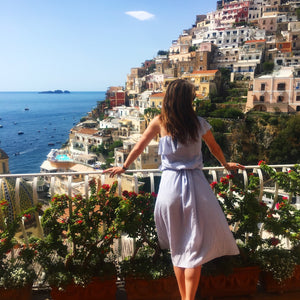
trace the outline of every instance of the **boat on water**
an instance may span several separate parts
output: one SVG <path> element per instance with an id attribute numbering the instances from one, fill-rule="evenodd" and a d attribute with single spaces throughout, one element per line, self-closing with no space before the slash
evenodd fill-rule
<path id="1" fill-rule="evenodd" d="M 3 128 L 3 125 L 0 124 L 0 128 Z"/>
<path id="2" fill-rule="evenodd" d="M 28 111 L 29 111 L 29 108 L 27 107 L 23 110 Z"/>
<path id="3" fill-rule="evenodd" d="M 54 146 L 56 144 L 51 142 L 47 144 L 49 145 L 47 146 Z"/>
<path id="4" fill-rule="evenodd" d="M 18 134 L 19 135 L 21 135 L 25 133 L 23 131 L 19 131 Z"/>

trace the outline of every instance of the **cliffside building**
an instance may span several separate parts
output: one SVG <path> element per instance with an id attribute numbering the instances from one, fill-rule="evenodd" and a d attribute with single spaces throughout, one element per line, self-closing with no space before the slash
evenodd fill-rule
<path id="1" fill-rule="evenodd" d="M 300 67 L 295 68 L 291 67 L 284 67 L 270 75 L 261 76 L 253 80 L 253 86 L 249 89 L 247 99 L 246 110 L 254 109 L 254 110 L 270 112 L 300 112 Z"/>
<path id="2" fill-rule="evenodd" d="M 108 100 L 110 104 L 110 107 L 113 107 L 125 105 L 125 100 L 126 96 L 125 92 L 122 87 L 109 87 L 109 88 L 106 93 L 106 100 Z"/>
<path id="3" fill-rule="evenodd" d="M 221 72 L 218 70 L 208 70 L 204 71 L 194 71 L 193 73 L 187 74 L 182 75 L 182 78 L 185 79 L 190 80 L 195 85 L 196 89 L 196 94 L 199 99 L 203 99 L 208 97 L 210 93 L 217 93 L 220 87 L 221 79 Z"/>
<path id="4" fill-rule="evenodd" d="M 10 173 L 9 170 L 9 158 L 5 151 L 4 152 L 1 148 L 0 151 L 0 174 L 6 174 Z"/>
<path id="5" fill-rule="evenodd" d="M 157 169 L 161 162 L 160 157 L 158 154 L 158 145 L 159 145 L 158 141 L 152 140 L 144 150 L 142 154 L 130 165 L 130 169 Z M 123 141 L 123 148 L 116 148 L 114 153 L 115 159 L 115 163 L 114 165 L 118 166 L 122 166 L 131 150 L 140 138 L 141 134 L 133 134 L 127 139 Z"/>

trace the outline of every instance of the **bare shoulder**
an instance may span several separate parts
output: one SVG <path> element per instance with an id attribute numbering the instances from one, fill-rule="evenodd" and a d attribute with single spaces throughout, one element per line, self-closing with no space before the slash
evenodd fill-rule
<path id="1" fill-rule="evenodd" d="M 151 122 L 149 124 L 149 126 L 152 126 L 157 128 L 161 126 L 161 122 L 160 115 L 156 116 L 151 120 Z"/>
<path id="2" fill-rule="evenodd" d="M 145 134 L 149 135 L 147 134 L 153 135 L 158 134 L 160 133 L 161 123 L 159 116 L 157 116 L 155 117 L 151 120 L 144 133 Z"/>
<path id="3" fill-rule="evenodd" d="M 161 121 L 160 115 L 158 115 L 154 117 L 151 122 L 158 122 L 160 125 Z"/>

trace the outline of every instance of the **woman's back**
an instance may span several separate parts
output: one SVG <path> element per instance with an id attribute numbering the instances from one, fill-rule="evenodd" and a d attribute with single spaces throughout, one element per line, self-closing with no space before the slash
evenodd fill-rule
<path id="1" fill-rule="evenodd" d="M 158 152 L 161 156 L 162 162 L 160 170 L 173 169 L 178 169 L 176 170 L 185 169 L 202 169 L 203 165 L 201 148 L 202 146 L 202 142 L 201 138 L 211 127 L 202 117 L 198 117 L 200 124 L 198 132 L 199 133 L 198 140 L 189 142 L 185 144 L 182 144 L 172 139 L 171 135 L 166 135 L 160 138 L 159 147 L 159 152 Z"/>

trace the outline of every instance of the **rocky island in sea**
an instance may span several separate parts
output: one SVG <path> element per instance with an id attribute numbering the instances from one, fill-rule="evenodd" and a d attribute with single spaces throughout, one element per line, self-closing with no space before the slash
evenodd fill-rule
<path id="1" fill-rule="evenodd" d="M 71 92 L 67 90 L 61 91 L 63 90 L 56 90 L 52 91 L 51 90 L 47 91 L 42 91 L 38 93 L 41 94 L 58 94 L 69 93 Z"/>

